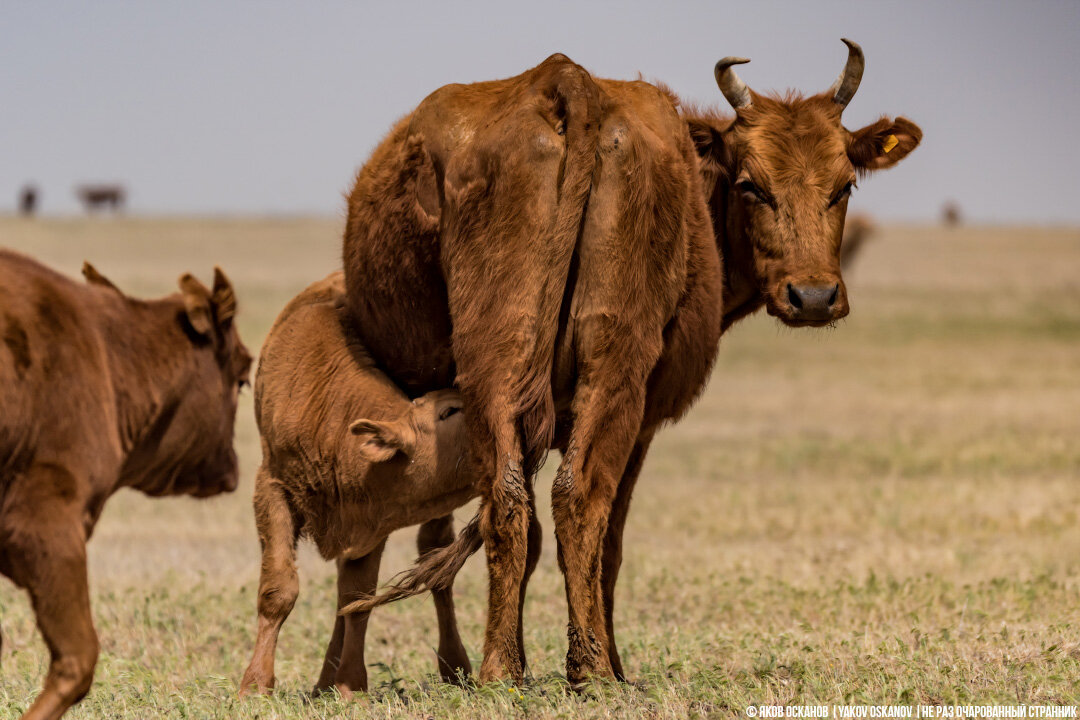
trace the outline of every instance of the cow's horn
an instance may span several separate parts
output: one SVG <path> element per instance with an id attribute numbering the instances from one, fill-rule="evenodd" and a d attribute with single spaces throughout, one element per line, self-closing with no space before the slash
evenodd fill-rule
<path id="1" fill-rule="evenodd" d="M 856 43 L 845 38 L 841 40 L 847 45 L 849 53 L 845 68 L 829 90 L 833 95 L 834 101 L 842 107 L 846 107 L 856 92 L 860 84 L 865 66 L 865 58 L 861 47 Z"/>
<path id="2" fill-rule="evenodd" d="M 750 59 L 735 57 L 726 57 L 716 63 L 714 73 L 719 89 L 735 110 L 751 106 L 752 102 L 750 91 L 748 87 L 737 75 L 731 66 L 748 63 Z"/>

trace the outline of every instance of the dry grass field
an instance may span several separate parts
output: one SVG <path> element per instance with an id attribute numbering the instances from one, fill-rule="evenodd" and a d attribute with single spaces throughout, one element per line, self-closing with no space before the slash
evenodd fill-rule
<path id="1" fill-rule="evenodd" d="M 436 682 L 434 606 L 424 597 L 376 612 L 369 633 L 371 695 L 354 702 L 309 697 L 333 619 L 333 571 L 308 547 L 301 555 L 301 597 L 281 636 L 277 692 L 270 697 L 239 700 L 235 688 L 253 647 L 258 558 L 250 501 L 259 452 L 249 392 L 241 404 L 237 440 L 244 476 L 236 494 L 207 501 L 151 500 L 126 490 L 112 499 L 90 545 L 92 596 L 103 650 L 93 689 L 71 718 L 693 717 L 741 716 L 745 705 L 761 703 L 1080 703 L 1080 230 L 887 227 L 864 251 L 847 277 L 854 312 L 834 330 L 793 332 L 760 315 L 727 334 L 708 391 L 685 421 L 660 434 L 635 495 L 617 609 L 619 639 L 634 685 L 595 685 L 582 695 L 569 693 L 562 679 L 566 612 L 546 499 L 557 458 L 551 457 L 538 483 L 546 547 L 526 607 L 526 642 L 533 676 L 522 690 L 499 686 L 462 690 Z M 277 312 L 292 295 L 339 264 L 340 222 L 303 219 L 118 219 L 24 221 L 0 218 L 0 245 L 16 248 L 75 275 L 84 257 L 131 294 L 164 294 L 187 269 L 208 280 L 214 263 L 222 265 L 238 287 L 241 333 L 254 352 Z M 17 717 L 38 688 L 47 660 L 26 597 L 0 580 L 0 717 Z M 486 591 L 484 565 L 478 556 L 468 563 L 457 585 L 463 635 L 474 657 L 479 657 Z M 383 578 L 407 566 L 414 554 L 412 531 L 395 535 L 385 556 Z"/>

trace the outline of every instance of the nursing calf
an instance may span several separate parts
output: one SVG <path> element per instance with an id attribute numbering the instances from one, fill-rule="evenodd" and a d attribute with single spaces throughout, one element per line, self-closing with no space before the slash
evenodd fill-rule
<path id="1" fill-rule="evenodd" d="M 180 278 L 180 293 L 152 302 L 129 298 L 87 264 L 84 268 L 87 284 L 78 284 L 24 256 L 0 249 L 0 499 L 0 572 L 27 590 L 51 660 L 44 688 L 23 719 L 56 719 L 89 691 L 99 649 L 90 611 L 85 547 L 108 497 L 124 486 L 155 496 L 187 494 L 202 497 L 236 489 L 237 463 L 233 448 L 233 428 L 239 387 L 247 381 L 250 359 L 233 324 L 236 307 L 232 286 L 218 269 L 212 291 L 187 274 Z"/>
<path id="2" fill-rule="evenodd" d="M 453 390 L 434 390 L 412 401 L 381 371 L 342 320 L 344 281 L 339 272 L 307 288 L 282 311 L 263 346 L 255 387 L 256 416 L 262 439 L 263 461 L 256 478 L 255 511 L 262 552 L 258 607 L 258 632 L 253 657 L 241 682 L 242 692 L 270 690 L 274 684 L 274 656 L 279 630 L 295 604 L 299 587 L 295 561 L 296 544 L 301 536 L 311 538 L 324 558 L 338 561 L 338 608 L 376 590 L 380 560 L 387 536 L 394 530 L 422 522 L 418 540 L 420 553 L 449 544 L 454 537 L 450 512 L 477 494 L 462 460 L 464 433 L 459 395 Z M 338 615 L 316 690 L 336 687 L 344 696 L 368 688 L 363 644 L 369 613 Z M 451 590 L 448 586 L 434 595 L 439 624 L 439 665 L 441 676 L 449 682 L 472 671 L 457 631 Z"/>

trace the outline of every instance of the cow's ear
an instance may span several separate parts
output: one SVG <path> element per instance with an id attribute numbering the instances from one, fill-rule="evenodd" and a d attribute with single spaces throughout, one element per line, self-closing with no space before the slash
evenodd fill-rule
<path id="1" fill-rule="evenodd" d="M 82 269 L 82 273 L 88 284 L 98 285 L 112 290 L 119 294 L 123 294 L 116 285 L 109 280 L 104 276 L 93 266 L 88 261 L 84 261 Z"/>
<path id="2" fill-rule="evenodd" d="M 200 335 L 208 337 L 213 333 L 213 323 L 210 302 L 211 298 L 209 291 L 195 278 L 191 274 L 187 273 L 179 278 L 179 286 L 182 293 L 186 316 L 193 330 Z"/>
<path id="3" fill-rule="evenodd" d="M 867 172 L 889 168 L 896 164 L 917 147 L 922 138 L 922 131 L 918 126 L 906 118 L 900 117 L 894 120 L 884 117 L 874 123 L 852 133 L 852 137 L 848 149 L 848 155 L 854 167 L 861 172 Z"/>
<path id="4" fill-rule="evenodd" d="M 689 133 L 699 159 L 699 167 L 702 177 L 706 196 L 710 197 L 718 179 L 722 174 L 730 156 L 726 149 L 721 129 L 716 124 L 705 119 L 690 117 L 686 120 Z"/>
<path id="5" fill-rule="evenodd" d="M 234 290 L 229 280 L 219 266 L 214 268 L 214 282 L 212 294 L 212 300 L 216 310 L 217 321 L 223 327 L 227 327 L 236 314 L 236 302 Z"/>
<path id="6" fill-rule="evenodd" d="M 361 455 L 368 461 L 374 463 L 386 462 L 400 452 L 410 457 L 414 450 L 415 442 L 411 428 L 404 422 L 386 422 L 364 419 L 360 419 L 350 424 L 350 432 L 359 438 Z"/>

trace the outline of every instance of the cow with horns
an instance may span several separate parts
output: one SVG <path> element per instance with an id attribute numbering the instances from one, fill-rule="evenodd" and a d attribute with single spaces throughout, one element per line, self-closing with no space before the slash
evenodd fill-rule
<path id="1" fill-rule="evenodd" d="M 386 599 L 445 586 L 467 556 L 485 544 L 489 571 L 489 613 L 480 678 L 521 680 L 525 667 L 520 616 L 525 586 L 537 560 L 540 536 L 533 503 L 532 472 L 549 447 L 562 451 L 552 499 L 560 566 L 565 575 L 569 612 L 567 674 L 573 684 L 590 677 L 625 677 L 613 633 L 614 590 L 622 557 L 622 535 L 632 492 L 656 429 L 682 416 L 704 386 L 723 330 L 762 307 L 789 326 L 826 326 L 848 315 L 849 304 L 840 269 L 840 248 L 848 199 L 859 175 L 893 166 L 919 145 L 921 130 L 906 118 L 883 119 L 853 132 L 843 127 L 840 116 L 862 80 L 864 61 L 860 46 L 848 40 L 847 67 L 829 90 L 814 96 L 757 94 L 732 69 L 747 60 L 727 57 L 714 68 L 717 82 L 736 115 L 682 109 L 674 93 L 649 84 L 594 78 L 561 54 L 512 79 L 440 88 L 397 125 L 361 171 L 350 198 L 344 250 L 348 311 L 366 347 L 404 389 L 414 396 L 456 381 L 463 394 L 469 453 L 482 500 L 477 516 L 451 544 L 426 556 L 388 596 L 355 602 L 344 611 L 367 610 Z"/>

